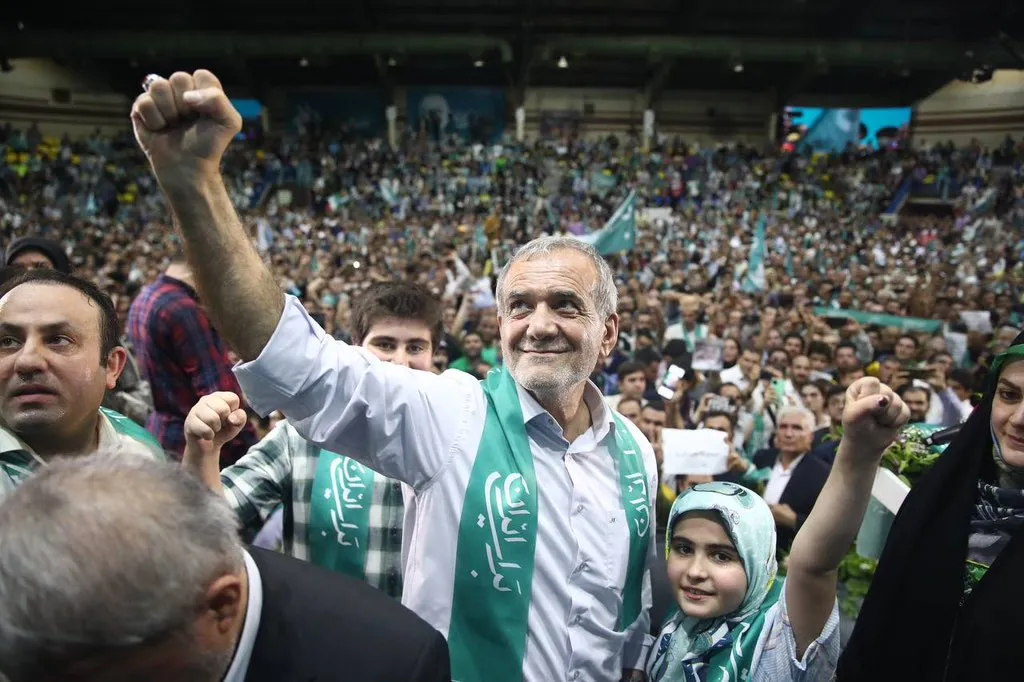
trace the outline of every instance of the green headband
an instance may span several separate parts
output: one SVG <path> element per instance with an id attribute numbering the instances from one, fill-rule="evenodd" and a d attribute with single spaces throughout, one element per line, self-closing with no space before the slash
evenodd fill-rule
<path id="1" fill-rule="evenodd" d="M 998 377 L 1001 371 L 1006 364 L 1020 359 L 1024 359 L 1024 344 L 1018 344 L 1010 347 L 1002 353 L 996 356 L 991 365 L 990 372 L 994 377 Z"/>

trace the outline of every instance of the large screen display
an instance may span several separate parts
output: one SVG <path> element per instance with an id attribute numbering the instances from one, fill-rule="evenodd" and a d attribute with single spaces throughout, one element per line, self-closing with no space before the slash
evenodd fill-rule
<path id="1" fill-rule="evenodd" d="M 912 107 L 892 108 L 834 109 L 787 106 L 783 114 L 783 149 L 787 151 L 807 151 L 829 153 L 840 153 L 850 146 L 859 149 L 895 148 L 904 145 L 909 138 L 912 115 Z"/>

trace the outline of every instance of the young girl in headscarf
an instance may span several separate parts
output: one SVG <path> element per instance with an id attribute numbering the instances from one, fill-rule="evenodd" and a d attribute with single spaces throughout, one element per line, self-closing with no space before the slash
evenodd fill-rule
<path id="1" fill-rule="evenodd" d="M 993 360 L 982 400 L 936 464 L 914 485 L 893 523 L 870 590 L 863 605 L 853 635 L 839 663 L 839 682 L 872 682 L 907 679 L 952 682 L 1019 680 L 1024 676 L 1024 648 L 1015 641 L 1024 628 L 1024 438 L 1024 337 L 1021 333 L 1010 348 Z"/>
<path id="2" fill-rule="evenodd" d="M 746 680 L 789 682 L 827 682 L 833 675 L 839 654 L 838 615 L 836 600 L 837 569 L 856 536 L 867 505 L 881 455 L 910 415 L 905 405 L 890 389 L 869 377 L 850 386 L 844 415 L 844 436 L 831 473 L 812 512 L 795 537 L 784 580 L 777 575 L 775 522 L 771 508 L 755 493 L 737 484 L 720 482 L 699 484 L 676 499 L 670 512 L 667 537 L 667 573 L 680 608 L 665 625 L 652 650 L 647 669 L 649 682 L 735 682 Z"/>

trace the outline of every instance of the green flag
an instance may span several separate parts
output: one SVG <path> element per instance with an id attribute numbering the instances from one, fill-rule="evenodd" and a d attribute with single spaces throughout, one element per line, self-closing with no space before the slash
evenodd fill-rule
<path id="1" fill-rule="evenodd" d="M 846 317 L 866 326 L 893 327 L 909 332 L 936 333 L 943 327 L 941 320 L 897 316 L 885 314 L 842 309 L 837 309 L 822 307 L 817 307 L 813 311 L 817 317 Z"/>
<path id="2" fill-rule="evenodd" d="M 589 234 L 579 236 L 578 238 L 593 245 L 601 255 L 611 255 L 632 250 L 636 242 L 636 223 L 635 192 L 631 192 L 610 218 L 602 229 Z"/>

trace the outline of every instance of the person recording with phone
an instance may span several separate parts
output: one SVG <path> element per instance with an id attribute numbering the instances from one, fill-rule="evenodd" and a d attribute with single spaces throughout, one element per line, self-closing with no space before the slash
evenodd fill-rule
<path id="1" fill-rule="evenodd" d="M 923 367 L 919 366 L 904 367 L 895 371 L 889 385 L 902 397 L 904 393 L 910 394 L 908 404 L 911 411 L 911 423 L 926 424 L 930 426 L 947 427 L 960 423 L 964 417 L 962 402 L 955 392 L 951 389 L 943 366 L 936 364 Z"/>

